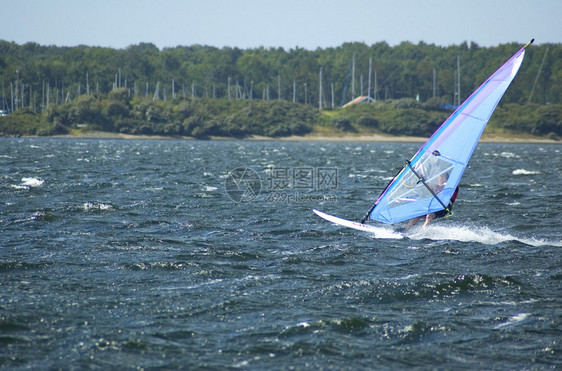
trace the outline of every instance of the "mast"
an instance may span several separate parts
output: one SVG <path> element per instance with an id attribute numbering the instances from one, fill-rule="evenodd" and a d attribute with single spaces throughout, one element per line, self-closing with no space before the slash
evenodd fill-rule
<path id="1" fill-rule="evenodd" d="M 460 106 L 461 102 L 461 93 L 460 74 L 460 55 L 458 55 L 457 58 L 457 106 Z"/>
<path id="2" fill-rule="evenodd" d="M 363 74 L 361 74 L 360 77 L 360 87 L 359 96 L 363 96 L 363 91 L 364 93 L 363 86 Z"/>
<path id="3" fill-rule="evenodd" d="M 157 100 L 158 98 L 159 100 L 159 90 L 160 82 L 158 81 L 156 85 L 155 92 L 153 96 L 153 101 Z"/>
<path id="4" fill-rule="evenodd" d="M 355 54 L 353 54 L 352 63 L 352 101 L 355 97 Z"/>
<path id="5" fill-rule="evenodd" d="M 349 80 L 350 75 L 353 67 L 353 58 L 352 60 L 349 67 L 348 73 L 346 77 L 346 81 L 343 93 L 341 104 L 341 106 L 343 106 L 345 102 L 346 96 Z"/>
<path id="6" fill-rule="evenodd" d="M 323 109 L 322 108 L 322 67 L 320 67 L 319 78 L 319 110 Z"/>
<path id="7" fill-rule="evenodd" d="M 369 63 L 368 80 L 368 98 L 371 98 L 371 81 L 372 63 L 372 57 L 369 58 Z"/>
<path id="8" fill-rule="evenodd" d="M 437 69 L 433 68 L 433 98 L 437 97 L 436 96 L 436 70 Z"/>
<path id="9" fill-rule="evenodd" d="M 534 89 L 538 80 L 544 63 L 548 52 L 549 51 L 549 47 L 547 47 L 547 48 L 544 55 L 536 77 L 534 82 L 528 99 L 527 104 L 529 104 L 533 95 Z"/>
<path id="10" fill-rule="evenodd" d="M 377 99 L 377 73 L 375 69 L 374 74 L 374 101 L 378 100 Z"/>
<path id="11" fill-rule="evenodd" d="M 4 80 L 2 80 L 2 110 L 5 111 L 5 97 L 4 84 Z M 44 85 L 44 82 L 43 83 Z"/>
<path id="12" fill-rule="evenodd" d="M 294 79 L 293 81 L 293 100 L 292 100 L 294 104 L 296 101 L 296 83 Z"/>
<path id="13" fill-rule="evenodd" d="M 19 77 L 19 70 L 20 69 L 16 70 L 17 77 L 15 85 L 15 108 L 16 110 L 18 109 L 19 91 L 18 93 Z"/>

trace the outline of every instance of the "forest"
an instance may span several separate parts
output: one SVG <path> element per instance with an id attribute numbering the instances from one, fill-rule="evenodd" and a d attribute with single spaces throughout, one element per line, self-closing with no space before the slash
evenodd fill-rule
<path id="1" fill-rule="evenodd" d="M 122 49 L 90 46 L 60 47 L 27 43 L 22 45 L 0 40 L 0 109 L 9 114 L 0 117 L 0 135 L 50 135 L 92 130 L 136 134 L 150 134 L 204 138 L 214 136 L 243 137 L 261 135 L 276 137 L 321 132 L 348 132 L 427 136 L 477 87 L 522 45 L 514 43 L 482 48 L 473 42 L 443 47 L 430 44 L 404 42 L 394 47 L 382 42 L 370 46 L 360 42 L 346 43 L 338 47 L 314 50 L 273 48 L 238 49 L 196 45 L 159 49 L 153 44 L 143 43 Z M 525 134 L 555 138 L 562 137 L 562 47 L 559 43 L 528 46 L 522 67 L 491 119 L 489 130 L 501 133 Z M 370 102 L 342 108 L 344 104 L 359 96 L 369 97 Z"/>

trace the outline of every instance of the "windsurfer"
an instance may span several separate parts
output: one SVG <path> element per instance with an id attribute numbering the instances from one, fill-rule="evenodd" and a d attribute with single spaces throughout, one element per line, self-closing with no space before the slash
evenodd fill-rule
<path id="1" fill-rule="evenodd" d="M 410 220 L 404 230 L 407 231 L 417 224 L 421 219 L 425 218 L 424 227 L 430 225 L 434 219 L 444 217 L 448 215 L 451 211 L 454 203 L 457 197 L 459 191 L 459 187 L 457 186 L 452 196 L 447 208 L 440 211 L 434 213 L 430 213 L 424 216 L 417 217 Z M 443 173 L 437 177 L 437 183 L 432 188 L 436 195 L 443 190 L 449 177 L 447 173 Z"/>

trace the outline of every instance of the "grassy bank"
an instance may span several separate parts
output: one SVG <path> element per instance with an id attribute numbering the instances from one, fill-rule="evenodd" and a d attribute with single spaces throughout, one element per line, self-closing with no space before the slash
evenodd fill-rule
<path id="1" fill-rule="evenodd" d="M 0 134 L 6 136 L 84 136 L 103 133 L 120 137 L 133 136 L 155 136 L 160 137 L 209 139 L 221 137 L 243 139 L 250 139 L 254 137 L 284 139 L 295 137 L 314 138 L 354 138 L 369 137 L 388 138 L 407 137 L 428 138 L 452 112 L 437 98 L 422 103 L 411 99 L 393 100 L 359 104 L 341 108 L 319 110 L 310 106 L 282 101 L 200 99 L 194 100 L 184 98 L 166 101 L 155 101 L 137 98 L 129 99 L 125 91 L 117 90 L 107 97 L 83 96 L 67 104 L 48 107 L 41 115 L 25 108 L 0 118 Z M 485 137 L 539 139 L 558 140 L 562 135 L 562 105 L 525 105 L 507 104 L 497 108 L 485 130 Z"/>

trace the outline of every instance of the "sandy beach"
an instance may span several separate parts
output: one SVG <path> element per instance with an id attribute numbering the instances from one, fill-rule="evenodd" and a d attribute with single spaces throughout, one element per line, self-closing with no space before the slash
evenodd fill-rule
<path id="1" fill-rule="evenodd" d="M 429 139 L 425 137 L 396 136 L 377 134 L 360 134 L 354 135 L 350 134 L 334 136 L 332 135 L 324 135 L 316 133 L 303 136 L 273 137 L 259 136 L 252 136 L 244 138 L 218 137 L 211 137 L 207 140 L 227 141 L 231 140 L 242 141 L 260 141 L 317 142 L 401 142 L 422 143 Z M 52 136 L 48 138 L 74 138 L 97 139 L 126 139 L 161 140 L 197 140 L 196 138 L 180 136 L 137 135 L 106 132 L 80 132 L 80 133 Z M 495 134 L 488 134 L 484 133 L 479 142 L 498 143 L 525 143 L 548 144 L 561 144 L 562 142 L 552 139 L 528 136 L 516 136 L 514 135 L 506 136 Z"/>

